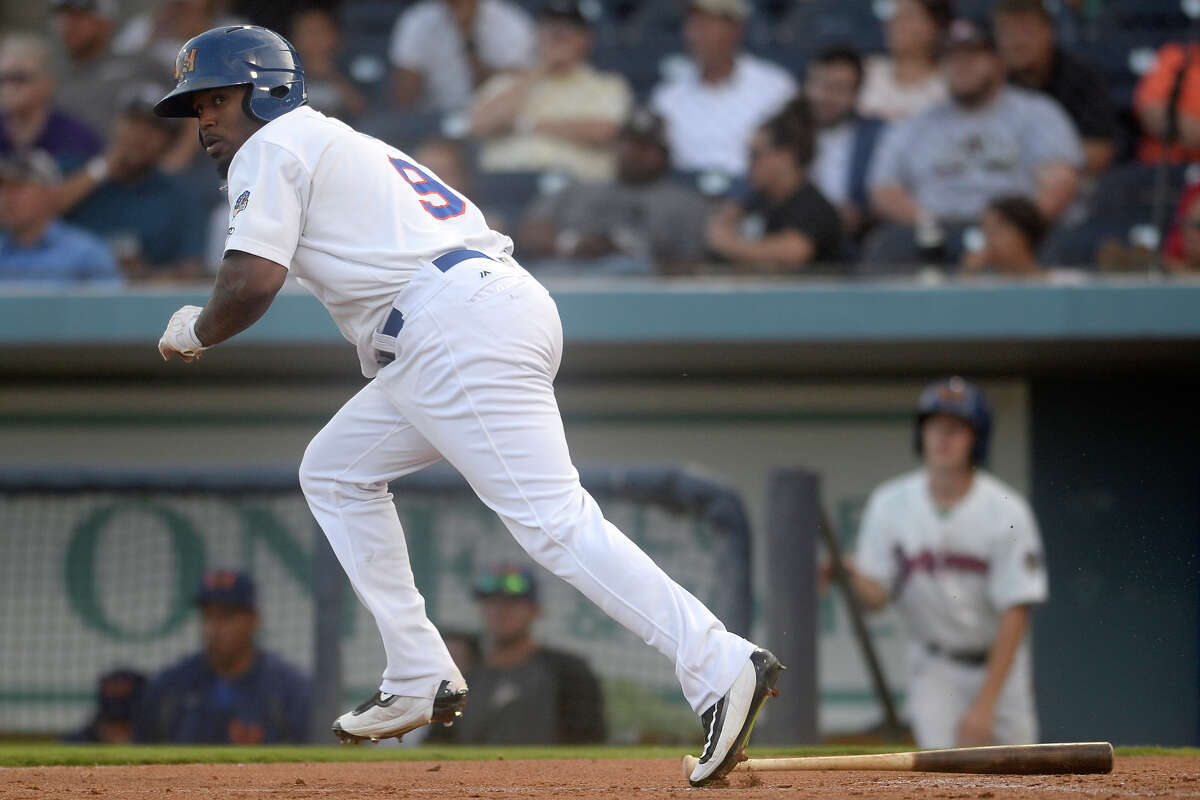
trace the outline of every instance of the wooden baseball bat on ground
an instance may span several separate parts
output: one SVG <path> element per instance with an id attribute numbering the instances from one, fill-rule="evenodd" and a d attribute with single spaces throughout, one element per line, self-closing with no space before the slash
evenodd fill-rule
<path id="1" fill-rule="evenodd" d="M 753 758 L 738 763 L 733 770 L 754 772 L 774 771 L 847 770 L 933 772 L 991 774 L 1090 774 L 1111 772 L 1113 765 L 1113 747 L 1108 742 L 1094 742 L 960 748 L 885 754 L 797 757 Z M 682 764 L 684 777 L 690 776 L 698 761 L 695 756 L 685 755 Z"/>

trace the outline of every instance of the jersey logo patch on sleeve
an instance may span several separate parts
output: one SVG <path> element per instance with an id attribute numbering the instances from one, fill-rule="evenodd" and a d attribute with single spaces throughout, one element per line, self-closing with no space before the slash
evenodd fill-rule
<path id="1" fill-rule="evenodd" d="M 238 197 L 233 207 L 232 215 L 234 218 L 243 210 L 247 207 L 250 195 L 250 191 L 246 190 Z"/>

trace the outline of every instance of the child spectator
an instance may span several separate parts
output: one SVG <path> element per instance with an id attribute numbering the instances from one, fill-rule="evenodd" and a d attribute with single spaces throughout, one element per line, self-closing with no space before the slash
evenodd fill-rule
<path id="1" fill-rule="evenodd" d="M 1037 252 L 1046 232 L 1046 226 L 1035 204 L 1026 197 L 999 197 L 989 202 L 980 221 L 981 247 L 977 250 L 968 252 L 964 259 L 963 270 L 966 274 L 988 271 L 1008 276 L 1031 277 L 1044 273 L 1037 261 Z"/>

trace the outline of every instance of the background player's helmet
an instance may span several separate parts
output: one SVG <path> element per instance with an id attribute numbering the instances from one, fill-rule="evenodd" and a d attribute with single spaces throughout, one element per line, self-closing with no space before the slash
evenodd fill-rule
<path id="1" fill-rule="evenodd" d="M 289 42 L 277 33 L 262 27 L 248 25 L 214 28 L 194 37 L 184 44 L 176 58 L 176 87 L 155 105 L 155 113 L 165 117 L 194 117 L 190 94 L 200 90 L 239 85 L 249 86 L 243 106 L 249 116 L 264 121 L 270 121 L 306 103 L 307 95 L 303 69 L 297 52 Z"/>
<path id="2" fill-rule="evenodd" d="M 975 440 L 971 455 L 972 462 L 977 465 L 986 461 L 992 423 L 990 407 L 982 391 L 976 386 L 960 377 L 951 377 L 932 384 L 923 391 L 918 401 L 915 434 L 915 447 L 919 456 L 922 452 L 922 440 L 921 433 L 924 421 L 933 414 L 947 414 L 966 421 L 975 432 Z"/>

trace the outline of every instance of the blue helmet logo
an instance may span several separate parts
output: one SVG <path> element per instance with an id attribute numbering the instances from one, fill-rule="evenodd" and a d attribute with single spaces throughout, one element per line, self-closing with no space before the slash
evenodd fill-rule
<path id="1" fill-rule="evenodd" d="M 303 68 L 296 50 L 286 39 L 271 30 L 255 26 L 236 26 L 211 29 L 184 43 L 177 58 L 175 71 L 176 87 L 155 106 L 155 113 L 165 117 L 195 117 L 190 94 L 202 90 L 241 85 L 249 87 L 245 103 L 246 112 L 261 121 L 270 121 L 306 103 L 307 95 Z"/>

